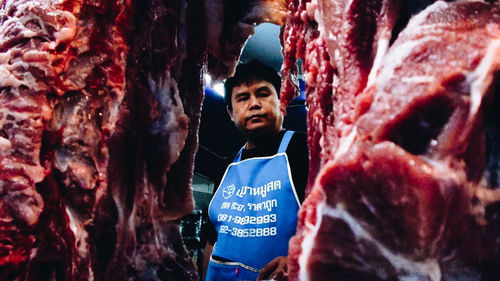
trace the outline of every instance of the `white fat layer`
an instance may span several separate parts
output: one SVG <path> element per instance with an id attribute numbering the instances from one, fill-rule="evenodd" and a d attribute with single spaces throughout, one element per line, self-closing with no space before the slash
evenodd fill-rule
<path id="1" fill-rule="evenodd" d="M 469 75 L 467 77 L 468 82 L 470 82 L 471 88 L 470 93 L 471 99 L 469 115 L 469 121 L 477 114 L 482 102 L 483 96 L 487 91 L 492 82 L 493 78 L 493 72 L 499 68 L 500 64 L 500 60 L 498 56 L 500 52 L 500 38 L 491 42 L 488 47 L 485 55 L 476 69 Z M 500 33 L 496 35 L 500 37 Z"/>
<path id="2" fill-rule="evenodd" d="M 0 65 L 0 87 L 7 87 L 12 86 L 17 87 L 21 85 L 22 83 L 20 80 L 15 77 L 5 65 Z"/>
<path id="3" fill-rule="evenodd" d="M 441 40 L 440 38 L 429 35 L 417 40 L 409 40 L 396 46 L 392 47 L 390 52 L 384 55 L 388 47 L 389 41 L 378 43 L 386 46 L 379 46 L 373 67 L 369 75 L 368 86 L 372 85 L 376 81 L 378 85 L 385 85 L 393 76 L 395 67 L 401 65 L 405 58 L 409 56 L 416 46 L 423 44 L 428 41 L 435 40 Z M 414 33 L 416 29 L 420 30 L 429 29 L 437 29 L 438 24 L 424 25 L 428 17 L 428 15 L 439 10 L 444 9 L 449 5 L 443 1 L 437 1 L 415 16 L 411 18 L 406 28 L 400 36 L 407 33 Z M 383 70 L 380 71 L 381 66 L 383 66 Z"/>
<path id="4" fill-rule="evenodd" d="M 322 220 L 322 208 L 325 204 L 326 196 L 323 196 L 323 201 L 319 204 L 317 208 L 316 219 L 316 226 L 306 221 L 305 226 L 305 232 L 304 237 L 301 244 L 301 253 L 298 260 L 300 269 L 299 274 L 299 281 L 307 281 L 309 280 L 307 263 L 312 252 L 313 247 L 315 243 L 315 239 L 319 230 Z"/>
<path id="5" fill-rule="evenodd" d="M 353 0 L 348 0 L 348 2 L 346 4 L 345 8 L 345 12 L 349 11 L 351 4 L 352 6 Z"/>
<path id="6" fill-rule="evenodd" d="M 76 34 L 76 20 L 75 16 L 71 13 L 67 11 L 60 11 L 60 15 L 64 17 L 67 21 L 66 26 L 63 27 L 58 31 L 54 33 L 55 39 L 57 44 L 62 41 L 67 41 L 73 39 Z"/>
<path id="7" fill-rule="evenodd" d="M 49 77 L 57 74 L 45 66 L 50 64 L 52 59 L 57 58 L 52 53 L 58 44 L 63 41 L 68 41 L 74 38 L 76 31 L 76 19 L 73 14 L 67 11 L 62 11 L 55 8 L 56 1 L 5 1 L 3 8 L 0 12 L 0 15 L 6 16 L 7 11 L 11 11 L 12 7 L 15 7 L 15 12 L 0 24 L 0 43 L 4 43 L 17 38 L 23 38 L 28 39 L 36 37 L 42 37 L 50 40 L 38 46 L 32 44 L 28 45 L 31 50 L 20 49 L 19 46 L 14 46 L 4 53 L 0 54 L 2 65 L 0 68 L 0 87 L 6 87 L 11 86 L 16 87 L 23 85 L 36 91 L 40 89 L 42 83 L 37 83 L 33 76 L 26 70 L 31 66 L 37 67 L 45 71 L 44 75 Z M 34 29 L 28 26 L 30 21 L 34 21 L 38 24 L 39 28 Z M 53 39 L 50 38 L 49 26 L 54 30 Z M 12 32 L 14 30 L 18 30 L 14 39 Z M 23 57 L 12 57 L 21 53 Z"/>
<path id="8" fill-rule="evenodd" d="M 394 253 L 383 245 L 368 233 L 360 223 L 346 211 L 342 203 L 337 204 L 334 208 L 327 206 L 325 202 L 321 202 L 318 206 L 318 216 L 321 216 L 325 215 L 343 220 L 348 225 L 355 235 L 356 239 L 370 242 L 394 267 L 397 271 L 402 273 L 399 280 L 407 281 L 416 280 L 422 280 L 441 281 L 441 273 L 438 261 L 435 259 L 428 259 L 421 261 L 414 261 L 400 254 Z"/>
<path id="9" fill-rule="evenodd" d="M 33 166 L 35 165 L 23 165 L 23 170 L 25 174 L 29 177 L 36 183 L 38 183 L 42 181 L 45 176 L 44 169 L 44 168 L 39 165 Z"/>
<path id="10" fill-rule="evenodd" d="M 9 111 L 7 115 L 14 117 L 14 120 L 27 120 L 36 118 L 36 114 L 28 112 L 21 112 Z M 20 97 L 14 102 L 16 103 L 24 105 L 34 105 L 33 103 L 28 101 L 22 97 Z M 11 121 L 6 119 L 6 116 L 2 116 L 4 117 L 0 119 L 0 128 L 7 124 L 11 123 L 15 123 Z M 36 126 L 42 125 L 42 124 L 35 121 L 34 120 L 33 125 Z M 19 136 L 20 138 L 26 136 Z M 27 141 L 30 138 L 26 138 Z M 13 136 L 16 137 L 18 136 Z"/>
<path id="11" fill-rule="evenodd" d="M 123 89 L 119 89 L 114 93 L 117 93 L 118 99 L 111 101 L 108 108 L 108 121 L 107 123 L 103 125 L 102 129 L 106 129 L 113 134 L 114 134 L 116 125 L 118 121 L 119 117 L 119 112 L 120 106 L 124 98 L 124 93 Z"/>
<path id="12" fill-rule="evenodd" d="M 35 190 L 31 189 L 26 189 L 26 191 L 17 193 L 11 192 L 10 193 L 11 198 L 15 198 L 16 195 L 30 197 L 29 201 L 20 201 L 16 199 L 12 200 L 11 203 L 16 210 L 18 214 L 18 218 L 22 219 L 26 223 L 31 226 L 35 225 L 39 220 L 40 215 L 43 210 L 43 201 L 41 197 Z"/>
<path id="13" fill-rule="evenodd" d="M 322 30 L 324 31 L 323 25 L 324 26 L 320 12 L 318 8 L 318 0 L 311 0 L 311 2 L 307 3 L 306 6 L 306 10 L 309 18 L 317 22 L 318 24 L 318 30 L 320 31 L 320 35 Z"/>
<path id="14" fill-rule="evenodd" d="M 15 123 L 13 121 L 7 120 L 7 116 L 11 116 L 16 120 L 27 120 L 32 119 L 35 117 L 33 113 L 9 111 L 8 114 L 4 114 L 0 120 L 0 128 L 1 128 L 7 124 L 11 123 Z M 31 142 L 31 140 L 25 136 L 23 135 L 17 134 L 13 136 L 10 136 L 11 141 L 14 140 L 22 142 Z M 24 100 L 26 99 L 21 98 L 20 98 L 14 102 L 25 105 L 26 104 L 32 105 L 30 104 L 33 104 Z M 33 122 L 33 126 L 43 125 L 36 122 Z M 4 107 L 3 110 L 5 110 Z"/>
<path id="15" fill-rule="evenodd" d="M 3 157 L 0 155 L 0 162 L 4 169 L 7 170 L 19 169 L 23 170 L 24 174 L 30 178 L 34 183 L 38 183 L 42 181 L 45 175 L 45 171 L 43 167 L 42 167 L 36 163 L 36 165 L 29 165 L 22 162 L 17 161 L 10 157 Z M 27 183 L 25 177 L 11 176 L 10 179 L 11 181 L 19 183 L 23 185 L 29 186 L 33 183 Z M 6 154 L 2 150 L 0 150 L 1 154 Z M 8 150 L 6 152 L 8 153 L 12 150 Z M 37 161 L 38 163 L 38 158 Z"/>
<path id="16" fill-rule="evenodd" d="M 75 222 L 75 218 L 73 216 L 72 211 L 68 208 L 66 208 L 66 212 L 68 216 L 69 220 L 69 226 L 72 231 L 75 235 L 76 237 L 78 230 L 78 229 Z"/>
<path id="17" fill-rule="evenodd" d="M 406 30 L 408 30 L 408 27 L 412 27 L 424 25 L 425 21 L 426 22 L 429 15 L 430 14 L 436 11 L 444 9 L 448 7 L 448 3 L 444 1 L 436 1 L 436 2 L 429 6 L 419 13 L 411 18 L 407 26 Z"/>
<path id="18" fill-rule="evenodd" d="M 87 257 L 89 254 L 89 247 L 87 242 L 88 236 L 88 234 L 84 227 L 78 219 L 76 219 L 71 210 L 67 207 L 66 208 L 66 214 L 68 215 L 69 221 L 69 226 L 75 237 L 75 247 L 80 257 Z"/>
<path id="19" fill-rule="evenodd" d="M 117 208 L 119 209 L 120 219 L 121 217 L 120 221 L 126 221 L 128 222 L 124 224 L 126 228 L 127 229 L 123 231 L 126 233 L 135 233 L 136 229 L 135 230 L 136 222 L 136 217 L 137 207 L 136 209 L 137 204 L 134 204 L 131 212 L 129 216 L 128 214 L 128 217 L 124 218 L 124 214 L 125 208 L 124 209 L 125 204 L 123 204 L 122 203 L 121 208 Z"/>
<path id="20" fill-rule="evenodd" d="M 2 151 L 6 151 L 12 147 L 12 145 L 11 141 L 3 137 L 0 137 L 0 152 Z"/>
<path id="21" fill-rule="evenodd" d="M 377 51 L 368 79 L 367 87 L 368 87 L 375 83 L 376 79 L 375 80 L 378 71 L 381 66 L 383 56 L 385 55 L 389 46 L 389 39 L 387 38 L 383 38 L 378 40 L 377 45 L 378 46 Z"/>
<path id="22" fill-rule="evenodd" d="M 384 57 L 383 62 L 384 67 L 380 73 L 376 78 L 378 85 L 386 85 L 394 75 L 394 71 L 396 67 L 401 65 L 405 58 L 407 58 L 412 52 L 416 46 L 423 44 L 426 42 L 435 39 L 431 36 L 428 36 L 418 40 L 409 40 L 399 45 L 395 48 L 391 48 L 391 52 L 387 53 Z"/>
<path id="23" fill-rule="evenodd" d="M 74 216 L 72 211 L 66 206 L 66 213 L 69 219 L 69 226 L 75 237 L 75 241 L 74 245 L 79 257 L 85 258 L 89 256 L 89 250 L 90 248 L 87 242 L 88 234 L 84 227 Z M 88 280 L 93 281 L 94 279 L 93 271 L 91 267 L 89 267 L 89 276 Z M 77 270 L 76 268 L 73 270 Z"/>
<path id="24" fill-rule="evenodd" d="M 402 77 L 400 80 L 401 82 L 406 83 L 416 83 L 414 84 L 422 83 L 420 84 L 432 83 L 436 81 L 435 77 L 426 75 L 415 75 L 417 76 L 406 77 Z"/>
<path id="25" fill-rule="evenodd" d="M 337 41 L 337 36 L 334 35 L 330 28 L 326 29 L 325 30 L 325 25 L 323 19 L 323 9 L 320 9 L 318 2 L 318 0 L 312 0 L 314 1 L 310 2 L 314 4 L 314 11 L 313 16 L 314 14 L 314 20 L 318 23 L 317 27 L 320 35 L 319 35 L 323 40 L 324 42 L 333 41 Z M 332 51 L 333 50 L 329 50 L 327 44 L 327 50 L 330 55 Z"/>
<path id="26" fill-rule="evenodd" d="M 333 161 L 335 161 L 341 157 L 346 153 L 348 152 L 351 146 L 352 146 L 356 139 L 357 133 L 357 128 L 358 127 L 354 126 L 348 136 L 341 139 L 339 147 L 336 152 Z"/>

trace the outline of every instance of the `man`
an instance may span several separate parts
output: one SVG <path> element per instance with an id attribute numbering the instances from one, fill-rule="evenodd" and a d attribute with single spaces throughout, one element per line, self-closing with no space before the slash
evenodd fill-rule
<path id="1" fill-rule="evenodd" d="M 273 69 L 259 62 L 253 61 L 247 64 L 241 64 L 237 67 L 235 75 L 225 81 L 225 100 L 230 118 L 247 141 L 227 169 L 213 197 L 209 207 L 209 217 L 215 229 L 212 236 L 208 239 L 205 255 L 204 265 L 206 280 L 256 280 L 269 279 L 286 270 L 288 247 L 288 240 L 295 234 L 299 204 L 303 201 L 308 169 L 307 136 L 302 133 L 283 130 L 282 125 L 285 112 L 279 101 L 280 77 Z"/>

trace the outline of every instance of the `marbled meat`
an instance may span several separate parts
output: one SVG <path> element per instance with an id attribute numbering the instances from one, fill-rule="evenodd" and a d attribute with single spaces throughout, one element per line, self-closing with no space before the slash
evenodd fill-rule
<path id="1" fill-rule="evenodd" d="M 192 211 L 194 206 L 190 188 L 203 92 L 203 76 L 209 68 L 217 78 L 228 76 L 232 71 L 241 48 L 256 24 L 265 21 L 282 22 L 287 10 L 279 1 L 243 1 L 237 15 L 226 16 L 225 1 L 183 0 L 169 1 L 149 0 L 0 0 L 0 280 L 199 280 L 196 268 L 183 243 L 175 220 Z M 206 25 L 214 19 L 206 15 L 220 10 L 219 24 Z M 231 33 L 238 33 L 239 28 L 244 29 L 245 38 L 231 38 Z M 232 46 L 240 48 L 227 56 L 224 50 Z"/>
<path id="2" fill-rule="evenodd" d="M 298 231 L 290 243 L 289 258 L 289 280 L 433 280 L 498 280 L 500 273 L 500 205 L 499 166 L 500 130 L 498 73 L 500 69 L 500 7 L 497 1 L 461 1 L 333 0 L 298 0 L 289 2 L 290 14 L 284 30 L 284 84 L 282 102 L 287 103 L 293 96 L 293 83 L 289 82 L 296 72 L 295 59 L 302 58 L 308 108 L 308 131 L 311 163 L 308 196 L 299 213 Z"/>

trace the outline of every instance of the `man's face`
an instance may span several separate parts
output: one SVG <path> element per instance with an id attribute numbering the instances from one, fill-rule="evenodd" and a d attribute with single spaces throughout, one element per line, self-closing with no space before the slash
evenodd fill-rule
<path id="1" fill-rule="evenodd" d="M 232 120 L 243 135 L 249 138 L 267 134 L 271 134 L 279 132 L 282 128 L 284 110 L 280 108 L 280 104 L 277 92 L 272 84 L 266 81 L 257 80 L 236 86 L 232 89 L 232 94 L 231 99 L 232 109 L 227 108 Z"/>

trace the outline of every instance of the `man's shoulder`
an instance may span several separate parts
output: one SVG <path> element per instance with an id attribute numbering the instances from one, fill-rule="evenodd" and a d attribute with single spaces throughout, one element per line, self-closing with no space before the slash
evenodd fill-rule
<path id="1" fill-rule="evenodd" d="M 294 135 L 293 133 L 292 139 L 308 140 L 307 139 L 307 133 L 303 131 L 294 131 Z"/>
<path id="2" fill-rule="evenodd" d="M 290 141 L 290 143 L 287 149 L 287 152 L 289 149 L 293 150 L 297 149 L 302 150 L 307 150 L 307 133 L 302 131 L 295 131 Z"/>
<path id="3" fill-rule="evenodd" d="M 307 133 L 300 131 L 294 132 L 294 134 L 288 146 L 286 151 L 291 171 L 292 178 L 294 182 L 295 190 L 301 203 L 304 199 L 306 186 L 309 168 L 308 149 L 307 144 Z"/>

